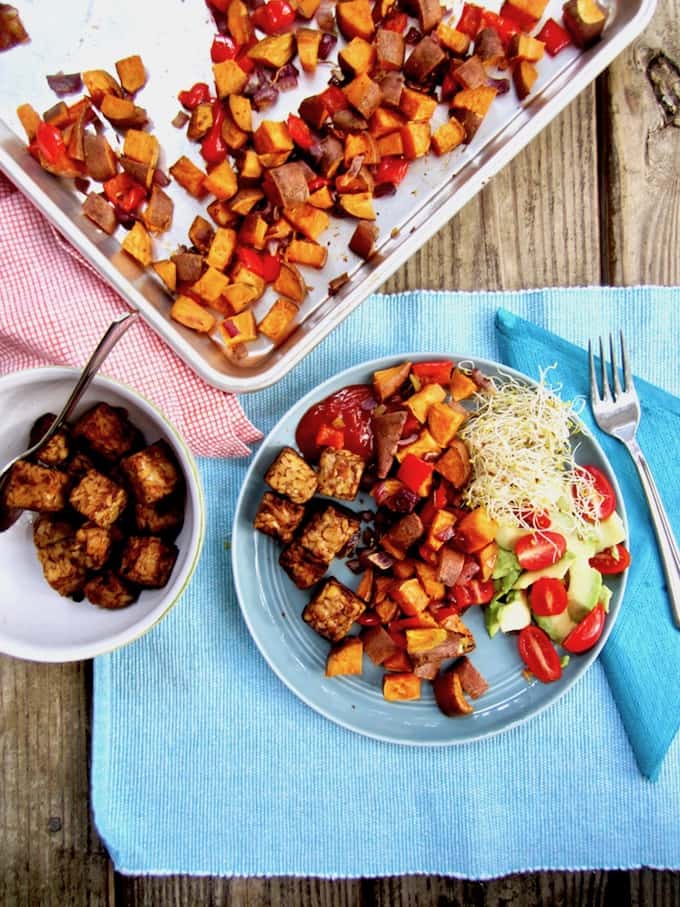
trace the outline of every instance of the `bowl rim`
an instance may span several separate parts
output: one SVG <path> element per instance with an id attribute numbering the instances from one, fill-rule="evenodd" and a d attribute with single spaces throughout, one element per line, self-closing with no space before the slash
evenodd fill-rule
<path id="1" fill-rule="evenodd" d="M 199 469 L 194 456 L 181 434 L 159 408 L 129 384 L 100 372 L 94 376 L 89 390 L 100 387 L 120 393 L 134 405 L 140 406 L 155 421 L 160 422 L 180 457 L 186 480 L 188 497 L 195 514 L 192 531 L 186 547 L 188 553 L 185 564 L 170 584 L 169 600 L 164 600 L 134 623 L 99 642 L 89 642 L 80 644 L 48 646 L 13 640 L 0 629 L 0 652 L 17 658 L 44 663 L 61 663 L 85 660 L 109 653 L 137 640 L 162 620 L 177 603 L 187 587 L 199 562 L 205 537 L 206 525 L 205 495 Z M 40 366 L 12 372 L 0 377 L 0 392 L 16 387 L 29 386 L 39 380 L 78 376 L 83 369 L 69 366 Z"/>

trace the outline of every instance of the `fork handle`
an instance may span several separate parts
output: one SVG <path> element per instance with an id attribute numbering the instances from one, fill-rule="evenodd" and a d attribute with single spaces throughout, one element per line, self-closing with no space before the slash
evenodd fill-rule
<path id="1" fill-rule="evenodd" d="M 673 531 L 657 488 L 646 460 L 637 440 L 633 439 L 626 445 L 636 466 L 651 513 L 660 551 L 667 583 L 670 602 L 676 626 L 680 629 L 680 552 L 674 538 Z"/>

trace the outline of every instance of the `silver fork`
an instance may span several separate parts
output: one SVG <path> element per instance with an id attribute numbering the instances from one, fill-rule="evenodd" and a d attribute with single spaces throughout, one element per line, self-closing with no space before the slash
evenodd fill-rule
<path id="1" fill-rule="evenodd" d="M 602 392 L 600 396 L 592 346 L 589 341 L 590 386 L 591 408 L 596 422 L 601 429 L 623 443 L 630 454 L 637 469 L 650 510 L 659 546 L 665 573 L 670 601 L 676 626 L 680 629 L 680 552 L 674 538 L 672 529 L 645 457 L 636 439 L 636 435 L 641 413 L 639 401 L 634 385 L 622 331 L 620 335 L 621 358 L 624 380 L 623 389 L 620 382 L 613 336 L 609 335 L 609 341 L 613 392 L 610 388 L 602 340 L 598 338 L 601 368 Z"/>

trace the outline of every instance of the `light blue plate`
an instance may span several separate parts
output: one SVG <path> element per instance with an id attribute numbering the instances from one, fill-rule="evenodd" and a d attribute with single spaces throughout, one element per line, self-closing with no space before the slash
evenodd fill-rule
<path id="1" fill-rule="evenodd" d="M 232 540 L 232 559 L 236 590 L 244 618 L 256 645 L 275 673 L 299 698 L 327 718 L 353 731 L 390 742 L 412 745 L 449 745 L 469 742 L 508 730 L 556 702 L 584 673 L 596 659 L 615 623 L 623 597 L 626 575 L 607 577 L 613 593 L 604 633 L 596 647 L 585 655 L 573 656 L 560 681 L 552 684 L 527 683 L 521 673 L 523 666 L 518 654 L 516 635 L 487 637 L 480 607 L 471 607 L 463 617 L 475 636 L 477 647 L 471 659 L 489 683 L 490 690 L 476 702 L 473 715 L 451 719 L 443 715 L 435 704 L 430 683 L 422 682 L 422 700 L 409 703 L 389 703 L 382 697 L 382 670 L 365 657 L 362 676 L 326 679 L 324 672 L 329 643 L 305 624 L 300 615 L 311 594 L 297 589 L 277 563 L 281 548 L 273 539 L 253 529 L 253 521 L 265 489 L 264 473 L 284 445 L 295 447 L 295 430 L 302 416 L 312 404 L 347 385 L 370 382 L 373 371 L 403 362 L 451 358 L 455 361 L 471 361 L 448 354 L 404 354 L 360 364 L 335 375 L 304 397 L 287 412 L 263 442 L 248 471 L 236 507 Z M 577 460 L 601 467 L 616 490 L 619 512 L 627 526 L 621 491 L 603 450 L 585 428 L 578 438 Z M 533 386 L 535 382 L 515 370 L 476 358 L 475 363 L 487 376 L 510 375 Z M 328 573 L 354 589 L 359 579 L 338 560 L 333 561 Z M 355 510 L 374 509 L 371 497 L 360 493 L 353 505 Z"/>

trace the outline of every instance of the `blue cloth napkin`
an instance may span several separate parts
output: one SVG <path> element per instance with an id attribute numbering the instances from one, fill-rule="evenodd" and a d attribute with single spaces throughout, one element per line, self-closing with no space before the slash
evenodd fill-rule
<path id="1" fill-rule="evenodd" d="M 633 463 L 623 445 L 600 431 L 596 426 L 589 407 L 583 409 L 584 421 L 602 444 L 624 491 L 630 531 L 630 548 L 633 558 L 623 607 L 614 629 L 602 653 L 602 663 L 641 771 L 652 780 L 657 778 L 665 755 L 680 726 L 680 683 L 673 682 L 680 673 L 680 631 L 675 628 L 667 598 L 664 575 L 646 500 Z M 501 360 L 531 377 L 539 378 L 539 367 L 553 360 L 558 366 L 550 378 L 562 385 L 563 400 L 589 396 L 588 356 L 585 351 L 504 310 L 499 310 L 496 319 Z M 659 488 L 663 490 L 663 501 L 678 538 L 680 534 L 680 481 L 677 463 L 680 450 L 680 399 L 638 378 L 635 385 L 643 408 L 637 436 Z M 637 337 L 632 336 L 633 362 L 638 354 Z"/>
<path id="2" fill-rule="evenodd" d="M 679 868 L 680 748 L 672 744 L 654 785 L 641 777 L 600 661 L 553 707 L 501 736 L 460 747 L 425 749 L 396 746 L 358 736 L 322 718 L 297 699 L 270 670 L 249 637 L 236 602 L 226 547 L 235 500 L 248 461 L 201 461 L 208 505 L 208 533 L 201 564 L 181 603 L 147 635 L 125 649 L 95 660 L 92 772 L 92 798 L 96 824 L 119 872 L 135 874 L 293 875 L 335 877 L 427 873 L 482 878 L 543 868 L 584 869 L 646 866 Z M 494 323 L 499 306 L 583 347 L 587 337 L 621 326 L 627 333 L 638 374 L 676 393 L 680 391 L 676 340 L 680 335 L 680 290 L 556 290 L 500 294 L 415 293 L 369 299 L 277 386 L 242 400 L 249 416 L 264 432 L 304 393 L 341 368 L 383 354 L 424 350 L 500 359 L 508 343 Z M 644 519 L 634 507 L 635 481 L 622 466 L 626 499 L 634 525 L 633 550 L 638 571 L 652 568 L 640 553 Z M 659 619 L 665 622 L 664 604 L 648 575 L 631 582 L 623 610 L 634 614 L 641 592 L 658 600 Z M 677 674 L 662 676 L 657 664 L 637 663 L 634 650 L 628 672 L 646 673 L 652 690 L 677 683 Z M 546 365 L 562 354 L 550 338 Z M 668 442 L 677 459 L 677 440 Z"/>

